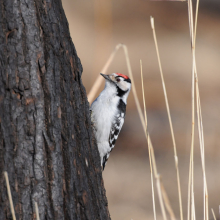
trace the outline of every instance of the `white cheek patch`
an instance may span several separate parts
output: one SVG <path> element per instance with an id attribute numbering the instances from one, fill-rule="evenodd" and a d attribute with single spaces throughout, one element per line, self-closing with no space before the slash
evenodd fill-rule
<path id="1" fill-rule="evenodd" d="M 128 89 L 127 82 L 123 81 L 122 81 L 119 83 L 119 87 L 124 91 Z"/>

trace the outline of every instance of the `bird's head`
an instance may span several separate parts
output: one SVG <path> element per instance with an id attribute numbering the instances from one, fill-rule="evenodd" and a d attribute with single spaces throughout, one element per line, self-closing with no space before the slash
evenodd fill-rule
<path id="1" fill-rule="evenodd" d="M 106 86 L 109 87 L 115 87 L 117 92 L 117 95 L 121 97 L 126 96 L 126 99 L 130 91 L 131 87 L 131 81 L 129 77 L 123 74 L 119 73 L 113 73 L 109 75 L 106 75 L 101 73 L 101 74 L 106 80 Z"/>

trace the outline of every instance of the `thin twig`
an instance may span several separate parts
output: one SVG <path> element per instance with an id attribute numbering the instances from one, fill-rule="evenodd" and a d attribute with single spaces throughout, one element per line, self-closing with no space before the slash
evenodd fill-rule
<path id="1" fill-rule="evenodd" d="M 5 170 L 4 173 L 4 174 L 6 182 L 7 191 L 9 199 L 10 207 L 12 215 L 13 220 L 16 220 L 15 212 L 14 209 L 12 197 L 10 187 L 8 176 L 8 174 Z"/>
<path id="2" fill-rule="evenodd" d="M 156 34 L 154 23 L 154 18 L 152 17 L 150 17 L 152 32 L 153 30 L 153 34 L 156 50 L 159 66 L 160 73 L 161 77 L 163 90 L 165 99 L 166 107 L 169 121 L 171 133 L 173 145 L 174 153 L 174 158 L 176 170 L 177 176 L 178 193 L 179 199 L 180 219 L 183 220 L 183 216 L 182 201 L 181 191 L 180 180 L 178 162 L 178 158 L 177 154 L 176 143 L 174 134 L 172 121 L 170 111 L 168 99 L 166 89 L 161 63 L 160 58 Z"/>

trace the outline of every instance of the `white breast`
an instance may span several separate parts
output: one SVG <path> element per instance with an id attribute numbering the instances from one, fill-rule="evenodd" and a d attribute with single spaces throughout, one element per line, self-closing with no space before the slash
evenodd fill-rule
<path id="1" fill-rule="evenodd" d="M 119 97 L 115 95 L 111 96 L 108 94 L 113 94 L 109 91 L 103 90 L 100 94 L 98 98 L 92 103 L 91 107 L 92 113 L 91 118 L 92 116 L 92 122 L 93 122 L 96 129 L 95 133 L 98 146 L 101 158 L 103 156 L 110 151 L 109 142 L 109 136 L 112 124 L 113 120 L 114 122 L 114 117 L 116 116 L 118 111 L 117 106 L 119 102 Z"/>

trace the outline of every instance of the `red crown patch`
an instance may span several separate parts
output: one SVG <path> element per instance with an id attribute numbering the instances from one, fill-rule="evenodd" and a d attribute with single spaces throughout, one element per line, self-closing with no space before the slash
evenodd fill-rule
<path id="1" fill-rule="evenodd" d="M 120 73 L 116 73 L 117 75 L 122 77 L 126 79 L 129 79 L 129 77 L 125 75 Z"/>

